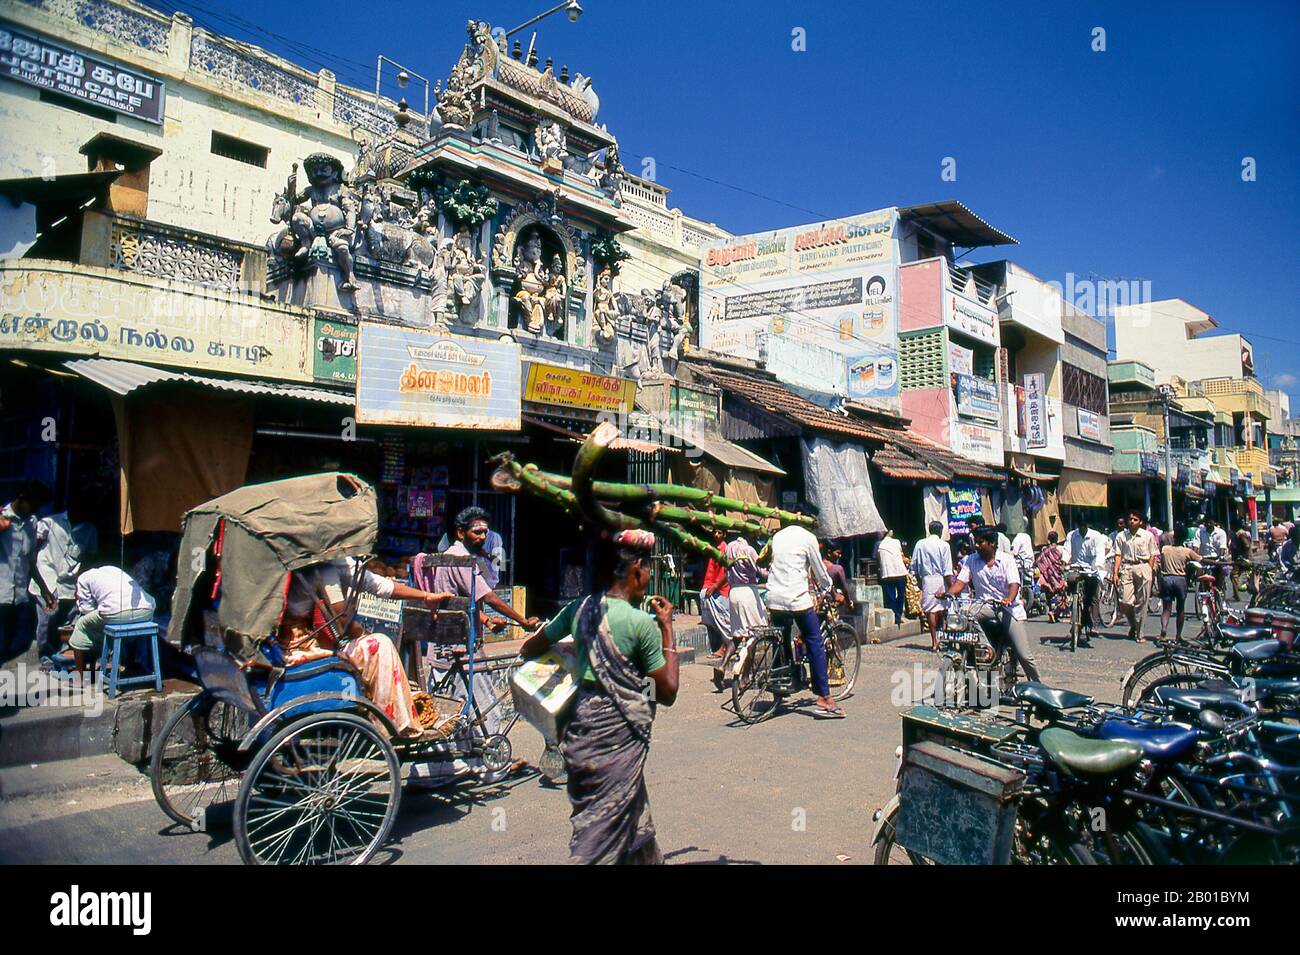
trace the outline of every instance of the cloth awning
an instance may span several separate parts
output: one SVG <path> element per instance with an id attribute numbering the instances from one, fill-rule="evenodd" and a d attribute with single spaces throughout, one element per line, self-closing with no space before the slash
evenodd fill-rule
<path id="1" fill-rule="evenodd" d="M 1300 503 L 1300 487 L 1288 486 L 1280 486 L 1269 489 L 1269 498 L 1272 503 Z M 1263 494 L 1257 494 L 1257 498 L 1263 500 Z"/>
<path id="2" fill-rule="evenodd" d="M 1063 468 L 1061 473 L 1058 494 L 1058 504 L 1065 506 L 1075 506 L 1105 508 L 1108 504 L 1107 481 L 1106 475 L 1069 468 Z"/>
<path id="3" fill-rule="evenodd" d="M 680 433 L 673 429 L 663 428 L 664 433 L 679 441 L 682 445 L 696 448 L 716 461 L 730 468 L 784 476 L 786 472 L 760 456 L 720 436 L 698 433 Z"/>
<path id="4" fill-rule="evenodd" d="M 188 383 L 230 392 L 299 399 L 324 403 L 353 406 L 355 402 L 355 395 L 302 385 L 234 379 L 225 379 L 185 372 L 165 370 L 134 362 L 102 358 L 73 359 L 64 363 L 68 369 L 120 396 L 125 396 L 142 387 L 165 382 Z"/>

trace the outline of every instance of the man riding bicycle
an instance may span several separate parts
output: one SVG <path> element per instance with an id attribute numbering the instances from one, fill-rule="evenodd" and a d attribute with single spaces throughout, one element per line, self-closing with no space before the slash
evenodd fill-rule
<path id="1" fill-rule="evenodd" d="M 772 625 L 781 627 L 788 643 L 792 625 L 797 626 L 807 649 L 818 715 L 827 718 L 844 718 L 845 714 L 830 695 L 826 651 L 816 610 L 816 601 L 810 590 L 810 573 L 819 590 L 830 591 L 832 583 L 822 558 L 816 537 L 806 528 L 790 524 L 773 535 L 769 545 L 771 558 L 768 580 L 767 601 Z M 797 509 L 803 514 L 815 516 L 818 509 L 810 503 L 804 503 Z"/>
<path id="2" fill-rule="evenodd" d="M 1027 615 L 1020 597 L 1021 581 L 1016 561 L 1009 553 L 998 551 L 998 530 L 986 525 L 977 529 L 974 534 L 976 551 L 963 561 L 960 571 L 947 593 L 956 597 L 969 585 L 977 599 L 993 601 L 994 605 L 984 605 L 974 617 L 989 633 L 988 623 L 996 623 L 1014 656 L 1030 681 L 1039 681 L 1040 677 L 1033 658 L 1030 641 L 1024 625 Z"/>
<path id="3" fill-rule="evenodd" d="M 1065 561 L 1067 565 L 1079 568 L 1084 574 L 1082 581 L 1082 597 L 1076 592 L 1073 599 L 1083 599 L 1084 640 L 1090 641 L 1101 621 L 1100 602 L 1100 590 L 1103 577 L 1107 574 L 1109 561 L 1109 542 L 1105 534 L 1094 528 L 1090 528 L 1086 514 L 1081 514 L 1078 520 L 1078 526 L 1067 538 Z"/>

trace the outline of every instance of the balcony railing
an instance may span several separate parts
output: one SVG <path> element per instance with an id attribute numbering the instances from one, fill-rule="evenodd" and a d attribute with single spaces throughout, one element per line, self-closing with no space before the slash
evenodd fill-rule
<path id="1" fill-rule="evenodd" d="M 186 283 L 205 288 L 232 291 L 261 292 L 266 252 L 260 248 L 148 220 L 96 212 L 86 212 L 83 230 L 81 264 L 100 266 L 151 277 Z"/>

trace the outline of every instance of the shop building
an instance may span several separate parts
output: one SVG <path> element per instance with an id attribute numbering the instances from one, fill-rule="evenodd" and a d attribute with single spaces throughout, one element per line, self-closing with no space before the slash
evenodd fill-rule
<path id="1" fill-rule="evenodd" d="M 1062 425 L 1065 456 L 1057 496 L 1065 529 L 1074 527 L 1078 517 L 1084 512 L 1097 527 L 1107 518 L 1109 480 L 1112 468 L 1113 447 L 1109 414 L 1107 375 L 1107 331 L 1105 322 L 1065 301 L 1062 306 L 1061 321 L 1064 340 L 1061 346 L 1062 404 Z"/>

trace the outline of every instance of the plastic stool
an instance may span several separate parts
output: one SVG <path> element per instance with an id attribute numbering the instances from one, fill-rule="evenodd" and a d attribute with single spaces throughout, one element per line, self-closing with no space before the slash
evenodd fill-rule
<path id="1" fill-rule="evenodd" d="M 118 688 L 152 682 L 156 691 L 162 690 L 162 678 L 159 654 L 157 623 L 151 621 L 117 624 L 109 623 L 104 626 L 105 645 L 101 660 L 101 668 L 107 680 L 109 699 L 117 696 Z M 151 672 L 139 676 L 119 678 L 122 641 L 147 638 L 151 652 L 152 666 Z"/>

